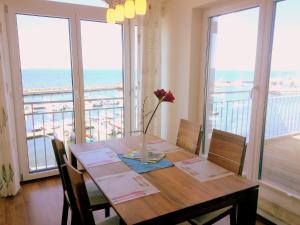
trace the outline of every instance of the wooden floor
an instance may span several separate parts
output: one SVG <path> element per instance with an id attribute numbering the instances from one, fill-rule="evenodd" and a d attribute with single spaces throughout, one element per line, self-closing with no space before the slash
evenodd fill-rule
<path id="1" fill-rule="evenodd" d="M 294 135 L 270 139 L 265 142 L 264 154 L 263 158 L 262 179 L 263 180 L 273 185 L 282 189 L 287 192 L 300 196 L 300 134 Z"/>
<path id="2" fill-rule="evenodd" d="M 15 197 L 8 198 L 4 199 L 0 199 L 0 225 L 60 225 L 61 214 L 62 210 L 62 203 L 63 199 L 61 183 L 58 177 L 54 177 L 45 180 L 41 180 L 37 182 L 23 184 L 20 193 Z M 99 211 L 95 213 L 96 220 L 100 220 L 104 218 L 104 215 L 102 211 Z M 229 220 L 230 219 L 226 218 L 221 221 L 215 224 L 220 225 L 225 225 L 229 224 Z M 257 222 L 258 225 L 264 225 L 260 222 Z"/>

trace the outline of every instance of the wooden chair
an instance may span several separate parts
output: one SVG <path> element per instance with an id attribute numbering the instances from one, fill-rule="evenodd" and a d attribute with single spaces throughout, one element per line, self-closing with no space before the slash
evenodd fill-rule
<path id="1" fill-rule="evenodd" d="M 180 122 L 180 126 L 178 132 L 176 145 L 197 155 L 199 155 L 201 143 L 202 136 L 201 125 L 192 122 L 187 120 L 181 119 Z"/>
<path id="2" fill-rule="evenodd" d="M 214 129 L 212 135 L 208 156 L 208 160 L 222 167 L 239 175 L 242 175 L 243 168 L 246 149 L 246 138 L 238 135 Z M 230 225 L 236 225 L 236 207 L 234 204 L 233 206 L 229 206 L 195 218 L 189 221 L 192 225 L 207 225 L 212 224 L 218 221 L 228 215 L 230 215 Z"/>
<path id="3" fill-rule="evenodd" d="M 85 183 L 87 190 L 89 199 L 91 203 L 91 208 L 92 210 L 96 210 L 105 209 L 105 216 L 108 217 L 110 213 L 110 205 L 106 198 L 105 197 L 100 191 L 92 180 L 90 180 Z M 57 138 L 53 138 L 55 139 L 52 139 L 52 144 L 58 168 L 62 183 L 64 193 L 65 191 L 66 193 L 66 188 L 68 183 L 69 183 L 68 179 L 66 178 L 66 174 L 63 173 L 62 167 L 64 164 L 64 158 L 62 157 L 66 156 L 66 153 L 65 148 L 63 142 L 57 139 Z M 61 223 L 62 225 L 66 225 L 67 223 L 68 217 L 68 213 L 69 205 L 65 195 L 64 194 L 63 207 L 62 218 Z"/>
<path id="4" fill-rule="evenodd" d="M 73 220 L 72 224 L 81 225 L 115 225 L 120 224 L 120 217 L 116 216 L 106 219 L 103 221 L 96 224 L 93 216 L 89 199 L 88 193 L 86 188 L 84 179 L 83 174 L 72 166 L 64 155 L 64 164 L 62 167 L 63 172 L 70 181 L 66 186 L 67 191 L 66 194 L 66 198 L 68 198 L 74 220 Z"/>

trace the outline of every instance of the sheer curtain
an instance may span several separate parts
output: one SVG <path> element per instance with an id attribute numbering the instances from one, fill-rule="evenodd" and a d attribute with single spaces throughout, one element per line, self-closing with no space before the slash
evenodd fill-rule
<path id="1" fill-rule="evenodd" d="M 149 112 L 154 109 L 157 102 L 157 100 L 153 93 L 155 90 L 161 88 L 161 20 L 162 4 L 161 0 L 148 0 L 148 4 L 149 6 L 147 10 L 146 15 L 139 18 L 138 24 L 140 31 L 140 62 L 141 84 L 141 99 L 142 103 L 146 97 L 145 112 Z M 160 136 L 161 131 L 160 130 L 161 122 L 160 111 L 158 111 L 155 117 L 150 126 L 148 133 L 153 134 Z"/>
<path id="2" fill-rule="evenodd" d="M 14 195 L 17 193 L 20 188 L 20 182 L 19 171 L 18 158 L 15 127 L 14 116 L 13 97 L 12 95 L 11 78 L 9 63 L 6 29 L 5 28 L 5 20 L 4 5 L 2 1 L 0 1 L 0 23 L 2 27 L 2 31 L 0 34 L 0 197 L 4 197 Z"/>

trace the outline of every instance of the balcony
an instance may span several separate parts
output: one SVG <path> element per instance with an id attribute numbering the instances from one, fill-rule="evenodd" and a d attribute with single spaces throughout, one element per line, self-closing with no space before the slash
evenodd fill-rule
<path id="1" fill-rule="evenodd" d="M 300 133 L 300 94 L 290 94 L 292 95 L 274 96 L 270 96 L 268 100 L 267 121 L 266 119 L 265 136 L 266 140 L 278 137 Z M 231 96 L 231 100 L 219 101 L 214 101 L 212 107 L 212 117 L 210 118 L 212 127 L 218 129 L 238 134 L 249 138 L 249 125 L 250 118 L 252 101 L 250 97 L 238 99 L 233 99 Z M 215 94 L 243 94 L 248 93 L 248 97 L 250 92 L 240 91 L 238 92 L 219 92 Z"/>
<path id="2" fill-rule="evenodd" d="M 292 134 L 284 136 L 267 139 L 265 142 L 264 156 L 263 160 L 262 175 L 262 180 L 273 186 L 275 186 L 288 193 L 300 197 L 300 158 L 300 131 L 296 134 Z"/>
<path id="3" fill-rule="evenodd" d="M 284 191 L 293 195 L 300 196 L 300 147 L 300 95 L 291 93 L 282 95 L 277 95 L 272 92 L 272 96 L 269 96 L 268 100 L 267 121 L 266 119 L 264 149 L 262 169 L 262 180 L 273 186 L 277 187 Z M 249 132 L 250 111 L 252 102 L 250 98 L 245 99 L 222 101 L 214 101 L 212 109 L 213 109 L 213 116 L 211 117 L 212 127 L 230 132 L 236 133 L 245 136 L 249 139 Z"/>

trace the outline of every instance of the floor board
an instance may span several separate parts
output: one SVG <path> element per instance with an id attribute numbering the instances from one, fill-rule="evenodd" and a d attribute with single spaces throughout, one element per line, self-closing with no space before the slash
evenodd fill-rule
<path id="1" fill-rule="evenodd" d="M 23 184 L 20 192 L 17 196 L 3 199 L 0 199 L 0 225 L 59 225 L 61 220 L 62 204 L 63 198 L 62 189 L 60 181 L 58 177 L 53 177 L 47 179 L 29 183 Z M 104 218 L 103 211 L 99 211 L 95 213 L 96 220 L 100 220 Z M 225 218 L 215 225 L 229 225 L 229 218 Z M 257 225 L 263 225 L 263 223 L 257 221 Z"/>
<path id="2" fill-rule="evenodd" d="M 262 176 L 262 180 L 273 185 L 273 186 L 278 187 L 282 190 L 294 195 L 300 196 L 300 134 L 294 135 L 286 136 L 270 139 L 265 142 L 263 160 Z"/>

